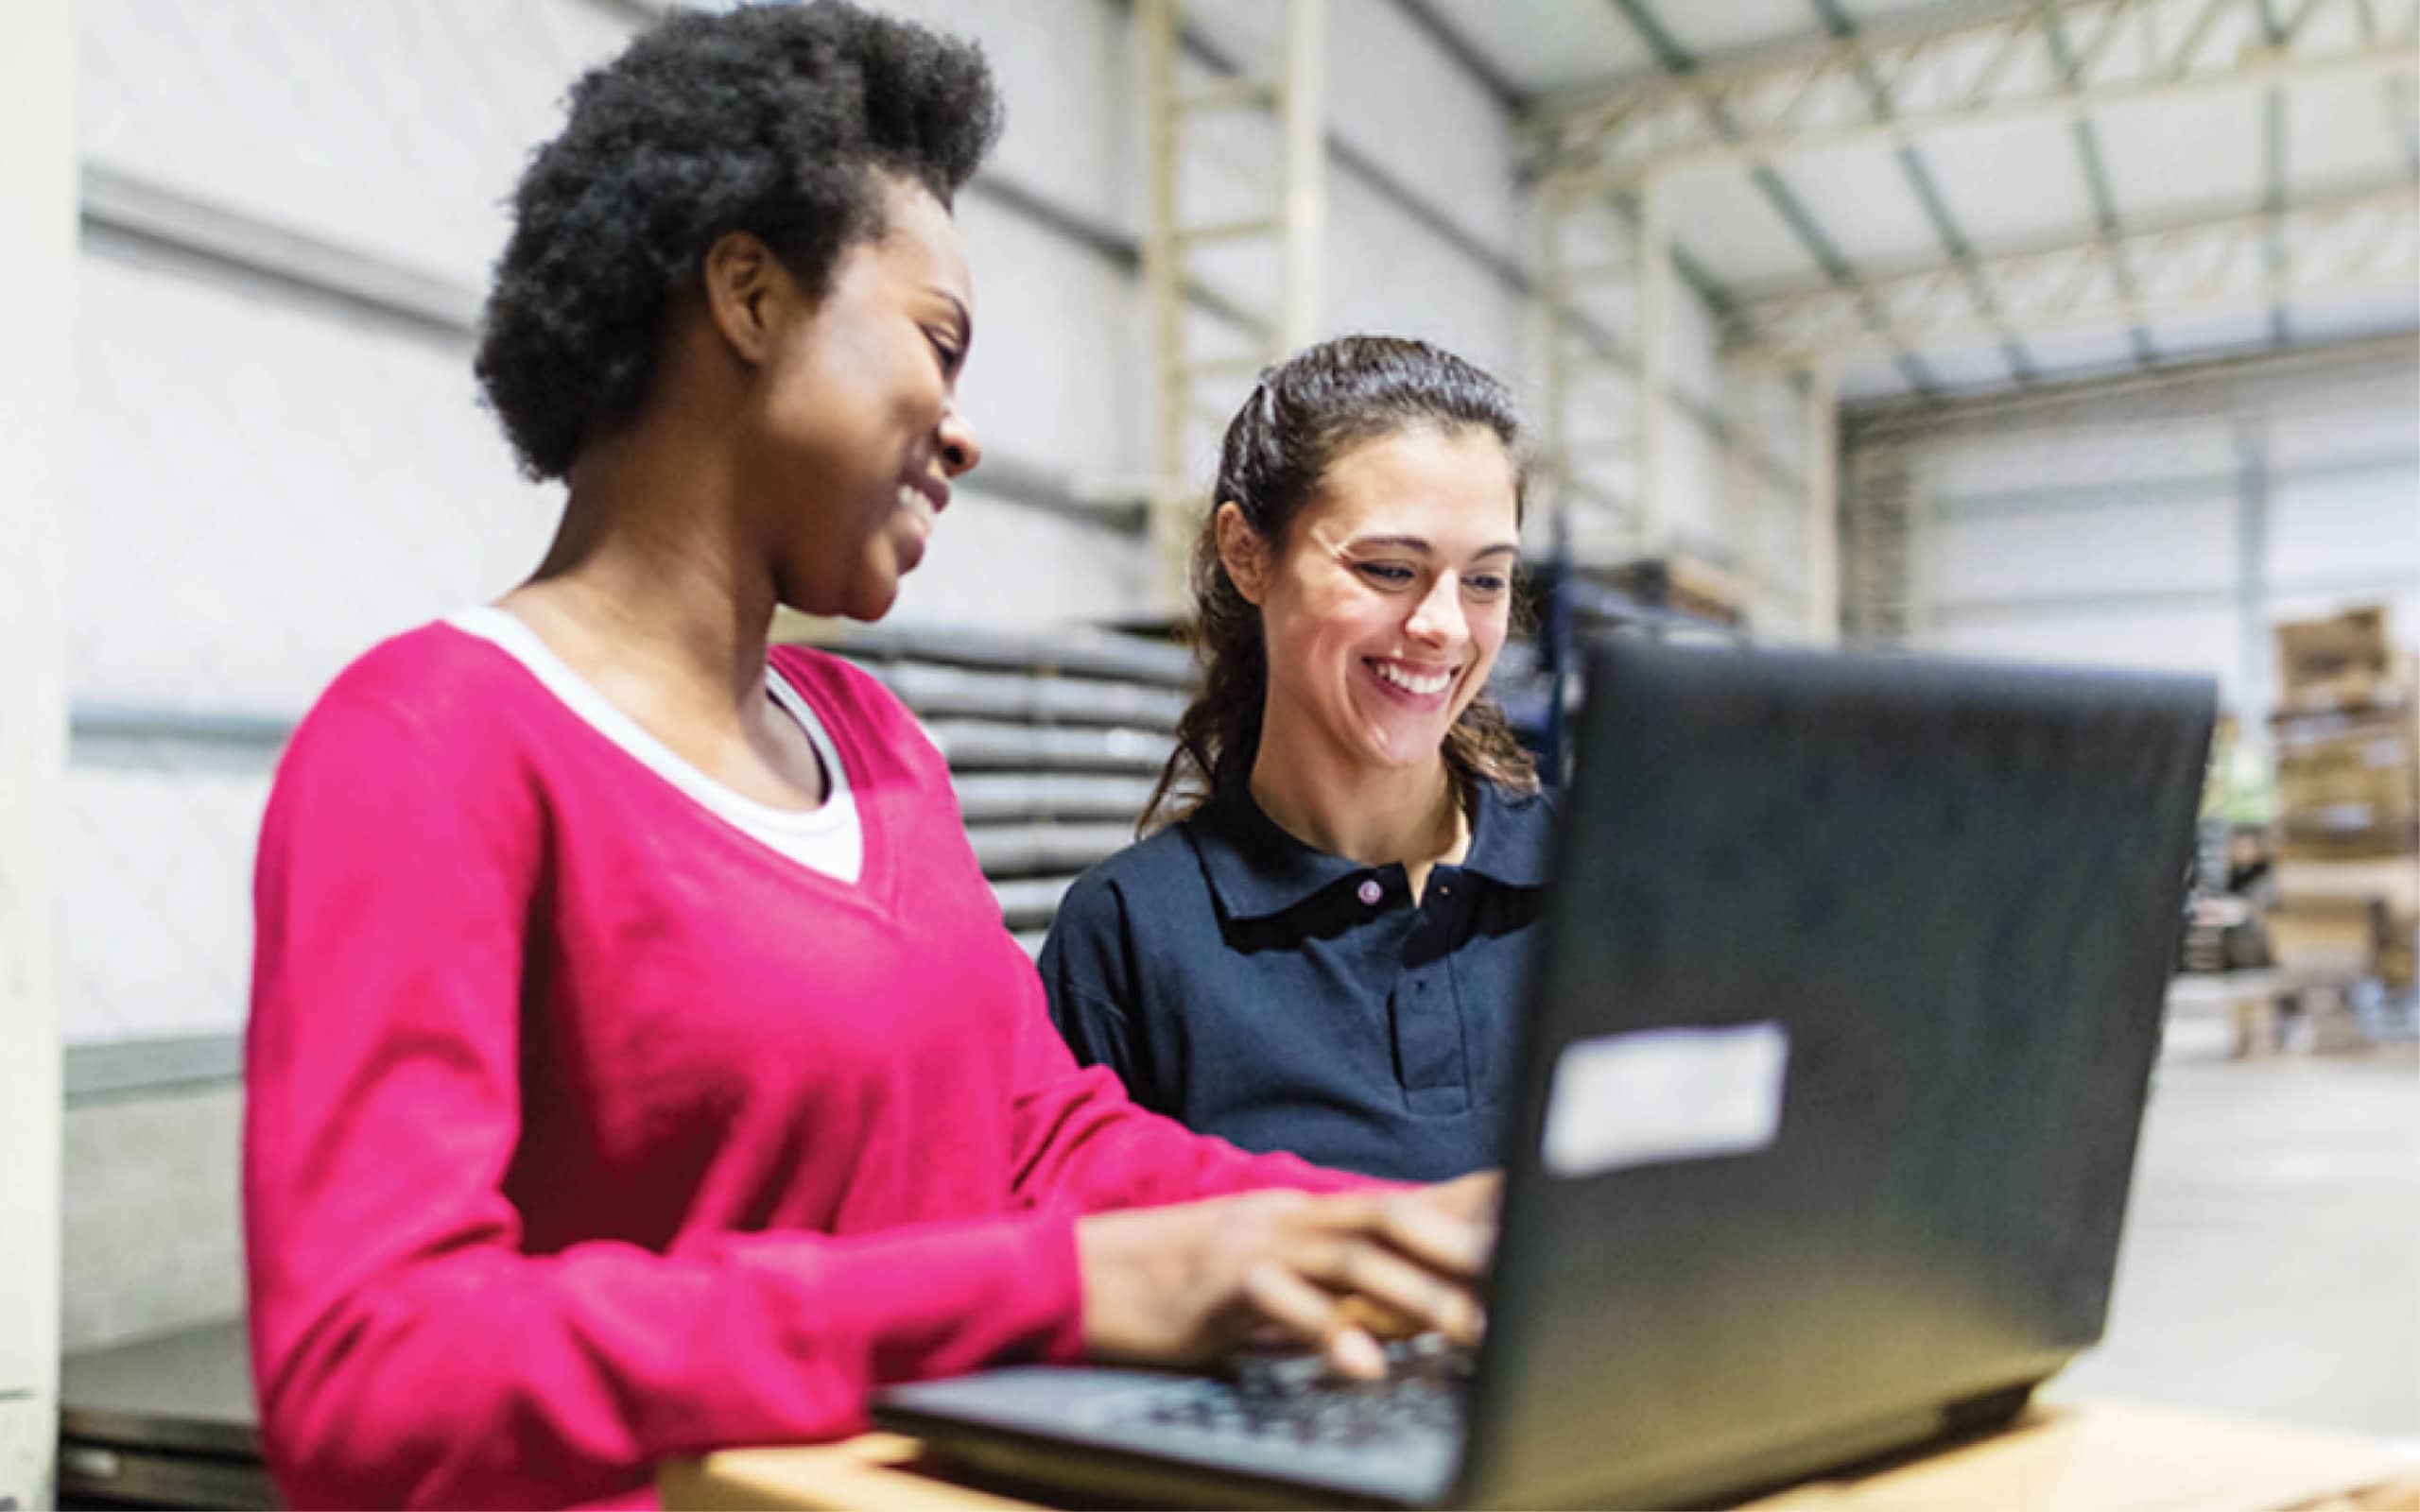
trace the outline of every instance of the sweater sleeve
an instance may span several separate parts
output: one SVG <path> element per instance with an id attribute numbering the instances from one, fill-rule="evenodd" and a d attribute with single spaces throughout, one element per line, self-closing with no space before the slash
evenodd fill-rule
<path id="1" fill-rule="evenodd" d="M 734 1234 L 668 1255 L 607 1241 L 528 1254 L 505 1182 L 521 1129 L 519 1027 L 527 921 L 542 889 L 543 805 L 505 755 L 463 751 L 479 737 L 433 736 L 421 715 L 338 686 L 298 733 L 282 766 L 260 842 L 245 1160 L 251 1318 L 266 1453 L 295 1504 L 526 1504 L 643 1493 L 658 1458 L 728 1444 L 823 1439 L 860 1430 L 869 1388 L 888 1381 L 953 1373 L 1004 1358 L 1072 1358 L 1081 1342 L 1071 1218 L 1040 1210 L 840 1238 L 793 1233 Z"/>

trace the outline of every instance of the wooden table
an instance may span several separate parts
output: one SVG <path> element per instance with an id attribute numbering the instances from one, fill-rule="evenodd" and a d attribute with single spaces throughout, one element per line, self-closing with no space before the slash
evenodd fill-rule
<path id="1" fill-rule="evenodd" d="M 1915 1512 L 1919 1509 L 1982 1508 L 2015 1512 L 2420 1512 L 2420 1465 L 2367 1439 L 2150 1407 L 2089 1404 L 2036 1406 L 2005 1431 L 1836 1479 L 1817 1480 L 1745 1505 L 1769 1512 Z M 878 1433 L 827 1446 L 736 1450 L 666 1464 L 658 1482 L 666 1508 L 849 1509 L 853 1512 L 1003 1512 L 1046 1504 L 968 1484 L 912 1439 Z"/>

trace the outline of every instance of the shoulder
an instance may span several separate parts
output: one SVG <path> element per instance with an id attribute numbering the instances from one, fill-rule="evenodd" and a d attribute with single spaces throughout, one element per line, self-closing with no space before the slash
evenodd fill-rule
<path id="1" fill-rule="evenodd" d="M 1556 847 L 1558 798 L 1547 790 L 1524 793 L 1484 781 L 1479 787 L 1476 833 L 1465 867 L 1499 883 L 1518 887 L 1541 887 L 1548 884 Z"/>
<path id="2" fill-rule="evenodd" d="M 1522 826 L 1552 827 L 1560 805 L 1560 797 L 1555 791 L 1542 787 L 1525 793 L 1493 782 L 1483 782 L 1481 802 L 1494 807 L 1511 822 Z"/>
<path id="3" fill-rule="evenodd" d="M 1165 927 L 1172 914 L 1200 903 L 1199 873 L 1181 825 L 1171 825 L 1098 862 L 1070 885 L 1056 912 L 1047 947 L 1054 961 L 1063 962 L 1071 955 L 1089 957 L 1112 950 L 1123 953 L 1126 943 L 1138 933 L 1152 934 Z"/>
<path id="4" fill-rule="evenodd" d="M 438 812 L 459 813 L 499 833 L 519 829 L 529 812 L 535 777 L 560 744 L 530 729 L 549 696 L 521 665 L 494 645 L 441 621 L 390 638 L 363 653 L 338 674 L 301 721 L 281 756 L 270 800 L 272 814 L 309 813 L 315 824 L 331 821 L 420 823 Z"/>
<path id="5" fill-rule="evenodd" d="M 1199 875 L 1184 823 L 1169 825 L 1097 863 L 1072 884 L 1062 909 L 1072 906 L 1082 912 L 1098 913 L 1121 908 L 1132 900 L 1165 897 L 1187 877 Z"/>
<path id="6" fill-rule="evenodd" d="M 886 761 L 897 761 L 928 784 L 949 785 L 947 757 L 911 709 L 878 677 L 830 652 L 800 644 L 776 644 L 769 650 L 769 664 L 807 699 L 837 739 L 856 747 L 863 759 L 878 767 Z"/>
<path id="7" fill-rule="evenodd" d="M 537 685 L 517 663 L 492 644 L 442 622 L 433 622 L 373 645 L 338 673 L 302 721 L 288 748 L 289 755 L 327 745 L 376 739 L 389 746 L 399 740 L 408 748 L 396 754 L 467 753 L 495 746 L 511 721 L 498 717 L 526 706 Z"/>
<path id="8" fill-rule="evenodd" d="M 887 733 L 904 728 L 924 733 L 912 712 L 881 679 L 838 655 L 806 645 L 785 644 L 769 647 L 769 662 L 786 680 L 816 702 L 821 711 L 849 718 Z"/>

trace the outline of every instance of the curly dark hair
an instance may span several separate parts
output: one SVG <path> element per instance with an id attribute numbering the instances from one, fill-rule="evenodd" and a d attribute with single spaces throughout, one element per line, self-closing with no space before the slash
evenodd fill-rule
<path id="1" fill-rule="evenodd" d="M 1247 774 L 1259 746 L 1269 678 L 1260 612 L 1236 588 L 1218 549 L 1216 506 L 1233 501 L 1263 540 L 1282 549 L 1290 525 L 1339 459 L 1365 443 L 1418 427 L 1492 432 L 1514 461 L 1516 511 L 1524 501 L 1523 428 L 1512 393 L 1498 379 L 1450 352 L 1421 340 L 1354 335 L 1316 345 L 1268 369 L 1225 432 L 1213 506 L 1194 543 L 1189 574 L 1195 610 L 1189 634 L 1203 670 L 1202 688 L 1179 720 L 1176 746 L 1138 822 L 1138 833 L 1187 816 L 1223 782 Z M 1483 695 L 1474 698 L 1448 731 L 1443 751 L 1468 807 L 1481 780 L 1525 794 L 1539 787 L 1534 760 L 1514 735 L 1500 708 Z"/>
<path id="2" fill-rule="evenodd" d="M 948 204 L 998 137 L 1002 114 L 988 65 L 977 46 L 834 0 L 800 5 L 757 5 L 725 12 L 675 11 L 572 86 L 563 130 L 535 152 L 513 196 L 514 227 L 487 302 L 475 370 L 526 472 L 535 479 L 563 477 L 589 438 L 635 413 L 653 381 L 669 313 L 719 236 L 742 231 L 760 236 L 804 285 L 820 293 L 844 248 L 881 232 L 879 170 L 916 181 Z"/>

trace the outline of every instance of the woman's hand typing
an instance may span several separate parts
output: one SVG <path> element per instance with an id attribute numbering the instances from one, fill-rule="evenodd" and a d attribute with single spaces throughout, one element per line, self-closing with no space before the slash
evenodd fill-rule
<path id="1" fill-rule="evenodd" d="M 1098 1214 L 1080 1220 L 1077 1230 L 1087 1349 L 1097 1358 L 1151 1364 L 1206 1364 L 1270 1328 L 1319 1349 L 1339 1374 L 1367 1378 L 1385 1374 L 1385 1359 L 1375 1335 L 1437 1331 L 1458 1343 L 1476 1343 L 1484 1326 L 1476 1288 L 1492 1254 L 1502 1174 L 1492 1171 L 1416 1189 L 1322 1195 L 1273 1190 L 1168 1207 Z"/>

